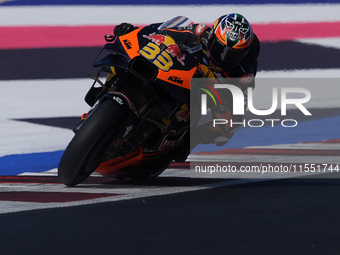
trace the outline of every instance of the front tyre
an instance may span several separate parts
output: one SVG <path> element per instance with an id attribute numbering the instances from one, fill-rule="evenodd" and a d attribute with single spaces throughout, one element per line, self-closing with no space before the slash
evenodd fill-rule
<path id="1" fill-rule="evenodd" d="M 94 110 L 73 138 L 67 147 L 60 161 L 58 169 L 58 177 L 62 183 L 68 186 L 74 186 L 82 182 L 89 177 L 102 162 L 106 160 L 105 154 L 104 152 L 109 143 L 113 141 L 119 132 L 124 126 L 125 121 L 128 117 L 118 104 L 110 100 L 105 100 Z"/>

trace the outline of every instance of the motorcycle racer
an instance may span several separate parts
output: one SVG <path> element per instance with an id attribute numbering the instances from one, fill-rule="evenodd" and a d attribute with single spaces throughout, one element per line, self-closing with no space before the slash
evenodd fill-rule
<path id="1" fill-rule="evenodd" d="M 157 24 L 159 30 L 173 38 L 179 46 L 180 50 L 176 49 L 172 54 L 176 54 L 178 61 L 185 57 L 184 52 L 192 52 L 201 51 L 201 56 L 196 73 L 196 77 L 209 78 L 217 80 L 224 79 L 229 79 L 231 83 L 241 89 L 243 93 L 246 93 L 248 87 L 254 88 L 258 64 L 257 60 L 260 52 L 260 43 L 251 26 L 247 19 L 243 15 L 236 13 L 232 13 L 221 16 L 216 20 L 211 28 L 204 24 L 192 24 L 188 18 L 180 16 L 164 23 Z M 191 136 L 191 149 L 200 143 L 205 144 L 211 143 L 221 146 L 227 143 L 238 128 L 237 124 L 233 126 L 226 125 L 222 128 L 218 127 L 212 128 L 211 123 L 207 123 L 196 128 L 194 132 L 205 135 Z M 213 116 L 218 119 L 225 119 L 240 123 L 244 117 L 232 115 L 232 96 L 224 91 L 216 89 L 208 84 L 202 89 L 212 97 L 208 102 L 210 108 Z M 114 35 L 120 36 L 130 32 L 137 28 L 128 23 L 123 23 L 114 27 Z M 175 161 L 184 161 L 187 157 L 190 151 L 187 141 L 183 146 L 183 151 L 179 149 Z M 211 102 L 221 102 L 217 105 Z"/>

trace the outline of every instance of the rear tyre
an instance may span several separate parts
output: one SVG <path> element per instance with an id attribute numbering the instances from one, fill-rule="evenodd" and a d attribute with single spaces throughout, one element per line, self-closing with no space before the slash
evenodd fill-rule
<path id="1" fill-rule="evenodd" d="M 60 161 L 58 169 L 58 177 L 62 183 L 68 186 L 74 186 L 82 182 L 89 177 L 102 162 L 106 160 L 106 156 L 104 152 L 110 142 L 112 142 L 117 136 L 120 130 L 125 126 L 124 123 L 128 116 L 117 103 L 110 100 L 106 100 L 99 105 L 91 114 L 75 135 L 67 147 Z"/>

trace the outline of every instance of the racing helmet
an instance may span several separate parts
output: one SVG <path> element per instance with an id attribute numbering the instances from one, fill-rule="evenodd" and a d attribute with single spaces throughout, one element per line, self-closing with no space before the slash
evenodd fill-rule
<path id="1" fill-rule="evenodd" d="M 245 57 L 247 55 L 252 43 L 254 35 L 251 26 L 247 20 L 243 15 L 236 13 L 233 13 L 222 16 L 216 20 L 213 26 L 208 38 L 207 49 L 207 57 L 210 63 L 215 70 L 216 71 L 222 71 L 223 69 L 227 69 L 241 62 Z"/>

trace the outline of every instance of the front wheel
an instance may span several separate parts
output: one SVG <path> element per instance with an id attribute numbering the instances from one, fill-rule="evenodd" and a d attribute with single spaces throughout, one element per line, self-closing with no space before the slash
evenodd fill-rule
<path id="1" fill-rule="evenodd" d="M 60 161 L 58 169 L 58 177 L 62 183 L 68 186 L 74 186 L 82 182 L 89 177 L 102 162 L 106 160 L 106 157 L 104 152 L 107 147 L 118 135 L 124 126 L 124 124 L 128 117 L 118 104 L 110 100 L 105 100 L 94 110 L 73 138 L 67 147 Z"/>

